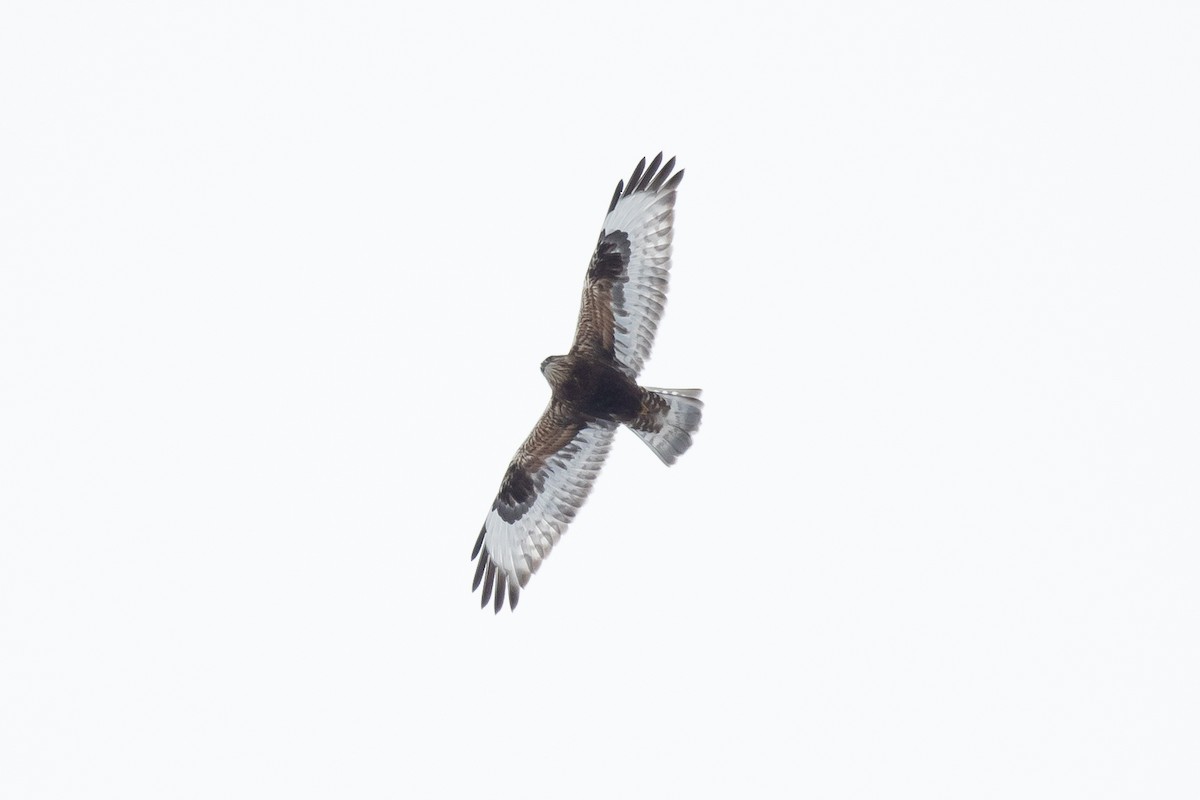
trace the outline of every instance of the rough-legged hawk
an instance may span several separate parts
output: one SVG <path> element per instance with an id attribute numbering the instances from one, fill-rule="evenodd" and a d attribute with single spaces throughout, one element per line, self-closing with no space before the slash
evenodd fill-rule
<path id="1" fill-rule="evenodd" d="M 568 354 L 546 358 L 540 367 L 552 390 L 549 405 L 509 465 L 496 498 L 473 548 L 472 559 L 479 558 L 472 590 L 483 584 L 482 605 L 486 607 L 494 592 L 494 609 L 499 612 L 507 595 L 510 607 L 516 608 L 520 591 L 564 532 L 586 498 L 610 448 L 617 427 L 624 423 L 668 466 L 689 448 L 701 419 L 700 389 L 641 388 L 635 381 L 649 353 L 664 306 L 670 270 L 675 198 L 684 171 L 673 172 L 675 159 L 663 164 L 661 152 L 648 166 L 642 158 L 627 183 L 618 183 L 587 271 L 575 339 Z"/>

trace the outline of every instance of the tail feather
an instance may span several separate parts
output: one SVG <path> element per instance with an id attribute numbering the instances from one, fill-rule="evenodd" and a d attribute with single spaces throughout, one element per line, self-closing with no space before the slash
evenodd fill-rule
<path id="1" fill-rule="evenodd" d="M 701 389 L 670 389 L 643 387 L 650 396 L 648 405 L 658 407 L 629 426 L 655 453 L 667 465 L 673 464 L 692 444 L 692 434 L 698 430 L 701 422 L 703 403 L 700 399 Z"/>

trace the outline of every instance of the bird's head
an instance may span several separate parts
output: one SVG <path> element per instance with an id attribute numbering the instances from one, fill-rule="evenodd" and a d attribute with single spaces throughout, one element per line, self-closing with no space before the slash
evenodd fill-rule
<path id="1" fill-rule="evenodd" d="M 543 360 L 540 368 L 543 375 L 553 386 L 556 375 L 562 371 L 562 363 L 565 357 L 563 356 L 549 356 Z"/>

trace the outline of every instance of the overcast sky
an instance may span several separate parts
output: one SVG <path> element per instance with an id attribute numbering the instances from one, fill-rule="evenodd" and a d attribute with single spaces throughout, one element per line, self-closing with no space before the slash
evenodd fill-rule
<path id="1" fill-rule="evenodd" d="M 1193 798 L 1200 795 L 1200 377 L 1200 9 L 1189 3 L 656 4 L 116 3 L 15 3 L 0 12 L 0 789 L 4 798 L 435 797 Z M 705 420 L 694 447 L 670 470 L 626 430 L 577 520 L 509 614 L 480 611 L 469 554 L 507 463 L 549 397 L 538 363 L 570 347 L 584 271 L 615 183 L 660 149 L 682 165 L 670 299 L 644 383 L 705 389 Z"/>

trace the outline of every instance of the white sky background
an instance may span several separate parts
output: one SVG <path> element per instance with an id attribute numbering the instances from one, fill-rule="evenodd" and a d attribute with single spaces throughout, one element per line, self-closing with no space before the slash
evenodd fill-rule
<path id="1" fill-rule="evenodd" d="M 446 797 L 1195 798 L 1200 792 L 1200 421 L 1200 145 L 1200 9 L 1189 3 L 759 5 L 505 4 L 414 9 L 398 3 L 6 5 L 0 17 L 0 793 L 7 798 Z M 670 471 L 626 431 L 572 530 L 528 586 L 516 614 L 480 612 L 468 554 L 509 459 L 546 403 L 540 360 L 569 348 L 585 268 L 615 182 L 661 148 L 683 165 L 671 299 L 644 383 L 705 388 L 706 418 L 694 448 Z"/>

